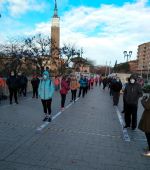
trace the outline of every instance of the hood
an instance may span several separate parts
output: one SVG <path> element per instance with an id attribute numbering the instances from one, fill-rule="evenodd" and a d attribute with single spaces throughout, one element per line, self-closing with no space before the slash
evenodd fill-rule
<path id="1" fill-rule="evenodd" d="M 47 75 L 48 79 L 50 76 L 48 71 L 44 71 L 42 76 L 45 75 Z"/>

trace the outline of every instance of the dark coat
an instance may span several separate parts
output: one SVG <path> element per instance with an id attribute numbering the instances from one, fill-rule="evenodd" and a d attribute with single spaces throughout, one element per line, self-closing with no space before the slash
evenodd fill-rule
<path id="1" fill-rule="evenodd" d="M 39 87 L 40 79 L 38 78 L 32 78 L 31 83 L 33 88 L 38 88 Z"/>
<path id="2" fill-rule="evenodd" d="M 125 88 L 124 95 L 125 101 L 127 104 L 131 104 L 138 105 L 138 101 L 141 96 L 142 98 L 142 89 L 140 85 L 136 83 L 133 84 L 129 83 L 128 83 Z"/>
<path id="3" fill-rule="evenodd" d="M 144 132 L 149 133 L 150 133 L 150 98 L 149 96 L 148 100 L 146 100 L 142 99 L 141 102 L 144 108 L 144 111 L 140 121 L 139 124 L 138 128 Z"/>
<path id="4" fill-rule="evenodd" d="M 17 89 L 18 87 L 18 78 L 17 80 L 16 76 L 10 76 L 6 81 L 7 84 L 9 89 Z"/>
<path id="5" fill-rule="evenodd" d="M 116 81 L 112 83 L 111 88 L 114 92 L 120 92 L 120 91 L 122 88 L 122 84 L 119 80 L 119 82 Z"/>

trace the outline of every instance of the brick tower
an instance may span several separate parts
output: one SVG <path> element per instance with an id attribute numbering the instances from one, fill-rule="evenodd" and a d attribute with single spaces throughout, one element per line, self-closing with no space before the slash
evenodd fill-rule
<path id="1" fill-rule="evenodd" d="M 59 55 L 58 51 L 60 42 L 60 29 L 59 20 L 60 20 L 58 16 L 57 1 L 55 0 L 54 14 L 52 18 L 51 31 L 51 42 L 52 40 L 51 49 L 51 53 L 52 59 L 57 60 L 59 59 Z"/>

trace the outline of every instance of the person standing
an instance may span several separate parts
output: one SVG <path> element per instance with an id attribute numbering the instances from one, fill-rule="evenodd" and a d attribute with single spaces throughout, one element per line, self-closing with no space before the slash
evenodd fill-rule
<path id="1" fill-rule="evenodd" d="M 140 85 L 136 82 L 136 80 L 135 76 L 130 75 L 129 82 L 126 86 L 124 92 L 124 96 L 126 105 L 125 112 L 125 124 L 124 128 L 130 127 L 131 125 L 133 131 L 134 130 L 135 130 L 137 126 L 137 115 L 138 101 L 141 96 L 142 98 L 142 89 Z"/>
<path id="2" fill-rule="evenodd" d="M 144 108 L 144 112 L 143 113 L 140 121 L 139 124 L 138 128 L 142 131 L 146 133 L 145 134 L 147 140 L 148 146 L 148 150 L 142 154 L 145 156 L 146 156 L 150 157 L 150 95 L 149 97 L 145 96 L 144 96 L 141 101 L 142 104 Z"/>
<path id="3" fill-rule="evenodd" d="M 24 97 L 26 97 L 27 89 L 28 80 L 26 75 L 24 74 L 26 73 L 22 73 L 20 81 L 21 87 L 21 92 L 19 93 L 23 94 Z"/>
<path id="4" fill-rule="evenodd" d="M 6 82 L 7 85 L 9 90 L 9 94 L 10 104 L 12 104 L 12 101 L 13 97 L 14 97 L 16 105 L 17 103 L 18 105 L 17 89 L 18 91 L 18 80 L 16 76 L 14 71 L 11 71 L 10 75 L 7 79 Z"/>
<path id="5" fill-rule="evenodd" d="M 5 81 L 3 77 L 0 75 L 0 102 L 3 97 L 4 93 L 3 93 L 5 85 Z"/>
<path id="6" fill-rule="evenodd" d="M 101 86 L 102 80 L 101 74 L 99 77 L 99 86 Z"/>
<path id="7" fill-rule="evenodd" d="M 86 92 L 86 88 L 87 82 L 86 77 L 81 76 L 80 80 L 79 81 L 80 86 L 78 98 L 79 97 L 81 96 L 81 92 L 82 94 L 83 99 L 84 97 Z"/>
<path id="8" fill-rule="evenodd" d="M 63 112 L 65 103 L 66 99 L 66 96 L 69 90 L 69 86 L 68 82 L 65 75 L 64 77 L 63 75 L 61 82 L 61 87 L 60 91 L 61 97 L 61 109 Z"/>
<path id="9" fill-rule="evenodd" d="M 60 81 L 59 77 L 56 76 L 54 82 L 55 87 L 55 91 L 58 91 L 60 88 Z"/>
<path id="10" fill-rule="evenodd" d="M 125 88 L 129 82 L 129 78 L 126 78 L 125 84 L 124 82 L 122 89 L 123 93 L 123 108 L 122 113 L 125 113 L 126 105 L 125 97 L 124 92 Z"/>
<path id="11" fill-rule="evenodd" d="M 95 86 L 97 86 L 98 82 L 98 77 L 96 75 L 95 80 Z"/>
<path id="12" fill-rule="evenodd" d="M 70 83 L 70 87 L 72 95 L 72 101 L 75 102 L 76 98 L 77 89 L 81 86 L 80 85 L 77 80 L 75 76 L 74 75 L 71 79 Z"/>
<path id="13" fill-rule="evenodd" d="M 40 81 L 40 80 L 37 75 L 34 75 L 31 81 L 33 92 L 33 94 L 32 98 L 35 98 L 35 95 L 37 99 L 38 97 L 38 89 Z"/>
<path id="14" fill-rule="evenodd" d="M 94 83 L 94 78 L 92 76 L 90 80 L 91 85 L 91 89 L 93 89 Z"/>
<path id="15" fill-rule="evenodd" d="M 38 90 L 39 96 L 41 99 L 41 101 L 42 103 L 45 116 L 43 120 L 43 121 L 47 121 L 48 119 L 48 122 L 51 122 L 52 118 L 51 117 L 51 109 L 52 97 L 54 93 L 54 86 L 52 81 L 49 76 L 49 72 L 48 71 L 44 71 L 42 76 L 42 80 L 41 78 Z"/>
<path id="16" fill-rule="evenodd" d="M 113 93 L 113 105 L 116 106 L 117 106 L 119 102 L 120 92 L 122 88 L 122 84 L 119 78 L 118 76 L 114 82 L 113 81 L 111 86 Z"/>

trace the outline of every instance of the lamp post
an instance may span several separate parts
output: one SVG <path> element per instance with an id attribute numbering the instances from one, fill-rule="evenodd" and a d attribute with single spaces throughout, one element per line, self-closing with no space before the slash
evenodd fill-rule
<path id="1" fill-rule="evenodd" d="M 128 51 L 124 51 L 123 54 L 124 54 L 124 58 L 127 58 L 127 63 L 128 61 L 128 59 L 131 58 L 132 52 L 133 51 L 126 52 Z"/>

